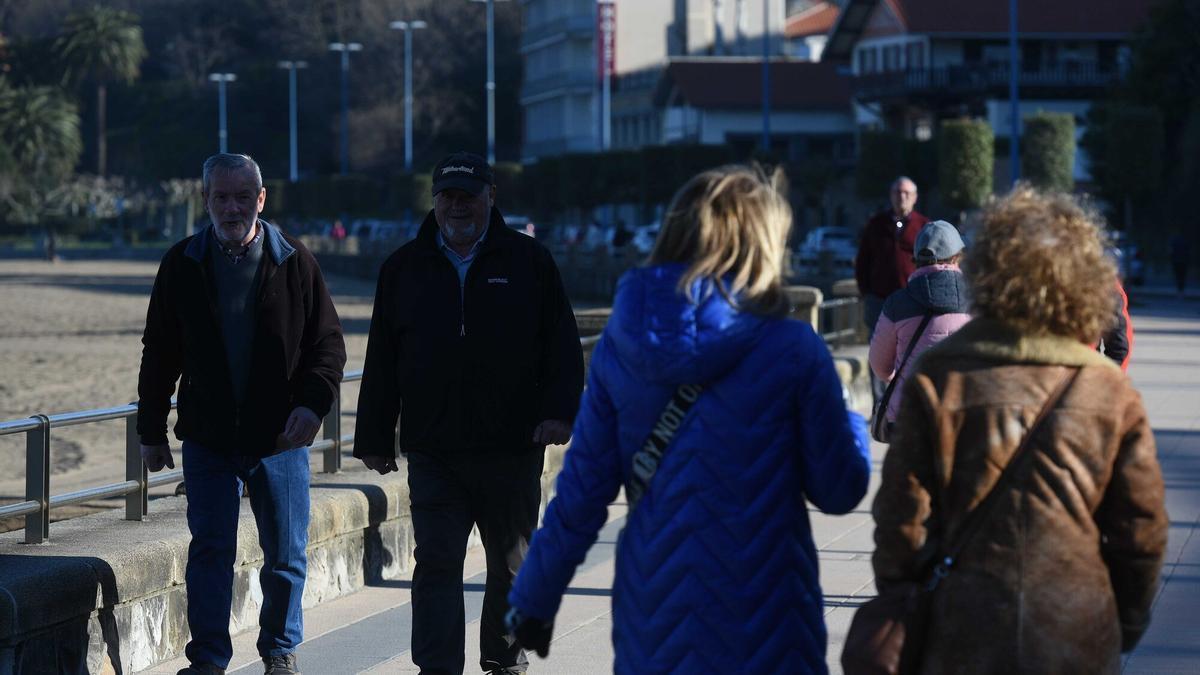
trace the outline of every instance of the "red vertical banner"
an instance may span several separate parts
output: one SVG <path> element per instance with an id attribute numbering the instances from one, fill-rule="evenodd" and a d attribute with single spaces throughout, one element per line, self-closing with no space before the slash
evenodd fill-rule
<path id="1" fill-rule="evenodd" d="M 611 77 L 615 76 L 616 5 L 614 0 L 598 0 L 597 4 L 596 45 L 597 43 L 598 76 L 602 79 L 606 74 Z"/>

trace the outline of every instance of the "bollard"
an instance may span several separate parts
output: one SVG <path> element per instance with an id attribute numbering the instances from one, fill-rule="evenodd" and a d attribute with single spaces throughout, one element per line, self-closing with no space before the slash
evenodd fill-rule
<path id="1" fill-rule="evenodd" d="M 332 446 L 324 450 L 323 457 L 323 472 L 328 473 L 336 473 L 340 471 L 341 465 L 341 421 L 340 390 L 335 396 L 330 410 L 323 421 L 323 439 L 332 441 Z"/>
<path id="2" fill-rule="evenodd" d="M 39 506 L 39 512 L 25 516 L 25 544 L 39 544 L 48 540 L 49 518 L 49 468 L 50 422 L 47 416 L 39 414 L 32 417 L 38 422 L 38 427 L 26 432 L 27 448 L 26 465 L 27 469 L 26 484 L 26 500 L 37 502 Z"/>
<path id="3" fill-rule="evenodd" d="M 142 459 L 140 449 L 140 438 L 137 432 L 137 425 L 138 417 L 136 411 L 126 418 L 126 468 L 125 475 L 127 481 L 137 481 L 139 488 L 125 496 L 126 510 L 125 520 L 142 521 L 148 513 L 148 471 Z"/>

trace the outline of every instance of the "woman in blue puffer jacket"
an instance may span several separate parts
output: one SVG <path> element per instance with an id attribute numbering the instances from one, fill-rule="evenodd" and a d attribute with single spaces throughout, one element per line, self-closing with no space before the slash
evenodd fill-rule
<path id="1" fill-rule="evenodd" d="M 845 408 L 840 381 L 825 345 L 807 324 L 785 318 L 788 308 L 781 281 L 791 211 L 781 191 L 782 177 L 736 165 L 705 172 L 690 180 L 674 197 L 648 264 L 626 274 L 619 283 L 610 320 L 592 358 L 587 386 L 557 487 L 509 597 L 509 626 L 522 645 L 545 653 L 563 592 L 606 520 L 606 508 L 630 482 L 632 461 L 680 385 L 704 386 L 667 447 L 647 489 L 627 517 L 617 550 L 613 600 L 613 636 L 616 673 L 824 673 L 826 640 L 816 552 L 807 515 L 806 499 L 825 513 L 844 513 L 856 507 L 868 488 L 869 459 L 865 420 Z"/>

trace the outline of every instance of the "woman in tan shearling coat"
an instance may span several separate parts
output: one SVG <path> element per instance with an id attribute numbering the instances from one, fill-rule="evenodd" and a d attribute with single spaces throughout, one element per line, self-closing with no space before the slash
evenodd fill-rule
<path id="1" fill-rule="evenodd" d="M 986 496 L 1053 390 L 1078 368 L 1078 376 L 1033 439 L 1026 458 L 993 510 L 932 596 L 932 615 L 920 669 L 926 673 L 1117 673 L 1121 652 L 1131 650 L 1147 628 L 1167 538 L 1164 490 L 1153 437 L 1139 394 L 1118 367 L 1092 349 L 1112 312 L 1108 290 L 1115 282 L 1114 266 L 1105 258 L 1094 218 L 1067 196 L 1046 196 L 1020 187 L 988 210 L 964 268 L 972 288 L 975 320 L 923 355 L 905 390 L 897 426 L 900 431 L 887 454 L 873 511 L 876 522 L 874 565 L 877 584 L 924 579 L 938 547 L 954 536 L 967 514 Z"/>

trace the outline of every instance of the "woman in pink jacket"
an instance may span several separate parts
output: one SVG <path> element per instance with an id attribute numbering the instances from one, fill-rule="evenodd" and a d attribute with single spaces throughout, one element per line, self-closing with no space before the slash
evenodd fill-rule
<path id="1" fill-rule="evenodd" d="M 893 424 L 899 409 L 904 380 L 921 353 L 956 331 L 969 320 L 966 284 L 958 265 L 964 245 L 956 227 L 949 222 L 938 220 L 926 224 L 917 236 L 913 257 L 918 269 L 909 277 L 907 287 L 894 292 L 886 300 L 869 347 L 869 361 L 874 374 L 884 383 L 899 378 L 887 403 L 886 418 L 889 424 Z M 902 363 L 914 336 L 918 340 L 906 363 Z"/>

